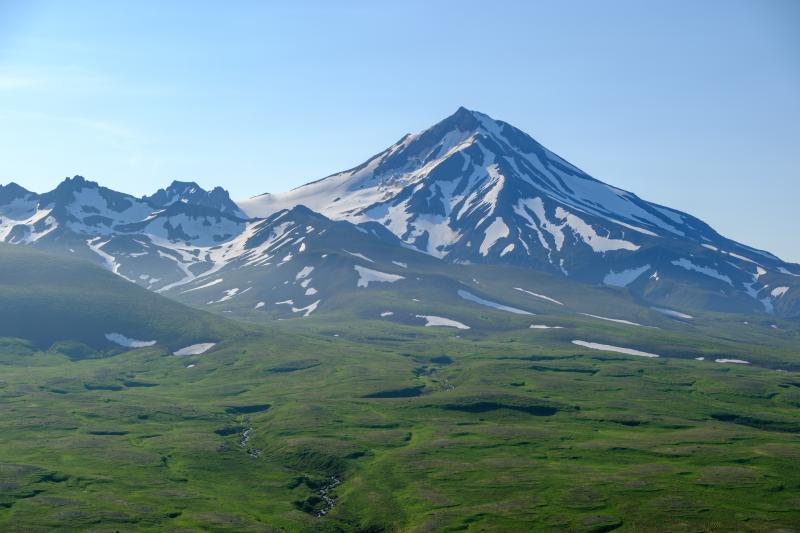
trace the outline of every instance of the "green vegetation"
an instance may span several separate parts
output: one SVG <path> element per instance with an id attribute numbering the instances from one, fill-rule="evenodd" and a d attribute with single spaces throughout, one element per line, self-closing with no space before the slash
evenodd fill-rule
<path id="1" fill-rule="evenodd" d="M 1 347 L 0 418 L 0 530 L 27 531 L 63 527 L 80 530 L 381 531 L 507 531 L 512 530 L 571 531 L 741 531 L 792 530 L 800 521 L 800 374 L 761 367 L 669 358 L 654 359 L 582 349 L 559 340 L 559 331 L 485 334 L 366 321 L 358 323 L 303 319 L 246 336 L 232 336 L 201 356 L 177 357 L 159 345 L 99 359 L 74 360 L 56 351 L 38 351 L 26 342 L 5 341 Z M 605 335 L 618 337 L 626 328 L 609 324 Z M 696 354 L 715 346 L 693 345 Z"/>
<path id="2" fill-rule="evenodd" d="M 129 338 L 147 341 L 155 340 L 175 349 L 195 342 L 214 341 L 242 328 L 211 314 L 191 309 L 126 281 L 104 269 L 82 260 L 60 257 L 36 251 L 26 247 L 0 244 L 0 337 L 13 337 L 29 340 L 36 348 L 45 349 L 56 343 L 52 350 L 76 359 L 101 356 L 108 350 L 121 349 L 104 337 L 109 333 L 119 333 Z"/>
<path id="3" fill-rule="evenodd" d="M 458 299 L 451 283 L 430 271 L 415 288 L 355 290 L 331 298 L 328 311 L 299 319 L 268 322 L 250 306 L 239 313 L 252 323 L 235 322 L 186 307 L 146 291 L 86 263 L 2 247 L 0 265 L 0 531 L 86 530 L 91 531 L 531 531 L 793 531 L 800 522 L 800 369 L 798 322 L 705 314 L 692 321 L 678 321 L 642 307 L 618 291 L 547 282 L 561 306 L 507 288 L 543 286 L 547 280 L 509 268 L 493 278 L 476 265 L 448 273 L 476 285 L 475 293 L 537 314 L 515 315 Z M 572 345 L 574 339 L 644 350 L 664 356 L 650 359 Z M 471 329 L 423 327 L 416 316 L 423 303 L 427 312 L 465 322 Z M 158 343 L 137 350 L 115 346 L 103 338 L 108 331 Z M 174 349 L 203 341 L 217 343 L 202 355 L 174 356 Z M 627 318 L 642 326 L 611 322 L 580 313 Z M 717 363 L 714 358 L 743 359 L 752 364 Z M 529 329 L 534 323 L 562 329 Z"/>

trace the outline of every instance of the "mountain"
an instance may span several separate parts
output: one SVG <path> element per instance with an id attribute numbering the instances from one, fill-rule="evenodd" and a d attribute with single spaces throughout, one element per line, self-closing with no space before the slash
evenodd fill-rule
<path id="1" fill-rule="evenodd" d="M 243 233 L 246 221 L 224 191 L 218 187 L 209 193 L 195 185 L 176 182 L 152 195 L 141 199 L 103 187 L 80 176 L 64 180 L 55 190 L 40 195 L 26 191 L 16 184 L 0 187 L 0 200 L 9 198 L 0 204 L 0 241 L 12 244 L 29 244 L 45 250 L 86 259 L 102 264 L 114 273 L 151 289 L 157 289 L 189 279 L 212 264 L 198 256 L 197 249 L 225 242 Z"/>
<path id="2" fill-rule="evenodd" d="M 608 287 L 648 308 L 654 306 L 687 312 L 712 311 L 800 316 L 800 265 L 783 262 L 773 255 L 726 239 L 696 217 L 640 199 L 634 194 L 596 180 L 511 125 L 460 107 L 456 113 L 419 134 L 407 136 L 361 165 L 284 193 L 262 195 L 236 204 L 222 187 L 207 191 L 195 183 L 176 181 L 151 195 L 139 198 L 105 188 L 80 176 L 67 179 L 52 191 L 38 195 L 14 183 L 0 187 L 0 242 L 29 245 L 55 253 L 94 261 L 129 281 L 177 299 L 221 311 L 243 311 L 263 302 L 262 312 L 274 317 L 297 316 L 318 299 L 317 310 L 334 309 L 334 300 L 359 294 L 353 253 L 384 258 L 378 271 L 398 276 L 396 261 L 413 265 L 463 265 L 508 266 L 551 275 L 581 285 Z M 294 293 L 297 283 L 286 274 L 303 261 L 315 269 L 317 299 Z M 239 291 L 207 298 L 206 285 L 214 290 Z M 463 281 L 439 280 L 460 291 Z"/>
<path id="3" fill-rule="evenodd" d="M 143 200 L 155 208 L 163 208 L 178 203 L 195 205 L 210 208 L 235 218 L 247 218 L 237 205 L 231 199 L 227 191 L 220 187 L 216 187 L 211 191 L 206 191 L 194 182 L 173 181 L 171 185 L 164 189 L 160 189 L 152 195 L 143 197 Z"/>
<path id="4" fill-rule="evenodd" d="M 249 216 L 260 217 L 301 204 L 337 220 L 380 223 L 406 244 L 435 257 L 458 263 L 504 263 L 534 268 L 589 283 L 625 287 L 641 299 L 660 305 L 724 311 L 800 314 L 796 288 L 800 281 L 800 266 L 784 262 L 772 254 L 726 239 L 700 220 L 682 212 L 642 200 L 634 194 L 596 180 L 511 125 L 462 107 L 453 115 L 418 135 L 405 135 L 398 142 L 357 167 L 308 184 L 285 193 L 265 194 L 239 203 Z"/>
<path id="5" fill-rule="evenodd" d="M 46 349 L 54 343 L 61 343 L 69 356 L 81 357 L 99 350 L 125 349 L 138 346 L 160 345 L 173 350 L 200 342 L 217 342 L 234 329 L 228 322 L 212 315 L 192 309 L 127 282 L 102 268 L 82 260 L 48 254 L 25 247 L 0 244 L 0 336 L 28 340 L 40 349 Z"/>

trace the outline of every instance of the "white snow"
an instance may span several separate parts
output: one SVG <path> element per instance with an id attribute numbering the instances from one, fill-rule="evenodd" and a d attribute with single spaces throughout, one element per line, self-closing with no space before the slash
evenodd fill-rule
<path id="1" fill-rule="evenodd" d="M 555 213 L 556 217 L 564 221 L 561 227 L 569 226 L 573 231 L 577 235 L 596 252 L 603 253 L 608 251 L 623 250 L 633 251 L 638 250 L 640 246 L 625 240 L 606 237 L 600 235 L 595 231 L 593 227 L 577 216 L 557 206 Z"/>
<path id="2" fill-rule="evenodd" d="M 530 324 L 529 329 L 563 329 L 563 327 L 559 326 L 538 325 L 531 325 Z"/>
<path id="3" fill-rule="evenodd" d="M 657 307 L 653 306 L 651 309 L 671 317 L 687 319 L 694 319 L 694 317 L 690 315 L 673 310 L 665 308 Z"/>
<path id="4" fill-rule="evenodd" d="M 479 253 L 484 256 L 486 256 L 493 245 L 500 239 L 509 236 L 509 229 L 501 217 L 496 217 L 485 231 L 483 242 L 480 246 Z"/>
<path id="5" fill-rule="evenodd" d="M 458 290 L 457 293 L 461 298 L 478 304 L 499 310 L 522 315 L 533 315 L 533 313 L 519 309 L 481 298 L 464 290 Z"/>
<path id="6" fill-rule="evenodd" d="M 407 268 L 407 263 L 403 262 L 395 261 L 393 259 L 392 263 L 403 268 Z"/>
<path id="7" fill-rule="evenodd" d="M 209 303 L 222 303 L 230 300 L 234 298 L 235 296 L 243 294 L 250 290 L 253 287 L 249 287 L 240 292 L 240 288 L 235 288 L 229 289 L 224 291 L 224 295 L 218 300 Z"/>
<path id="8" fill-rule="evenodd" d="M 460 322 L 450 319 L 432 315 L 416 315 L 417 318 L 422 318 L 426 320 L 425 326 L 428 327 L 440 326 L 445 327 L 452 327 L 463 330 L 470 329 L 470 327 Z"/>
<path id="9" fill-rule="evenodd" d="M 156 340 L 148 341 L 143 341 L 130 338 L 118 333 L 106 333 L 105 338 L 110 341 L 121 346 L 131 348 L 139 348 L 152 346 L 156 344 Z"/>
<path id="10" fill-rule="evenodd" d="M 194 355 L 198 355 L 202 354 L 206 352 L 216 345 L 216 343 L 198 343 L 185 347 L 173 352 L 173 355 L 181 356 Z"/>
<path id="11" fill-rule="evenodd" d="M 313 272 L 314 268 L 313 266 L 304 266 L 296 275 L 295 280 L 300 280 L 305 278 L 311 274 Z"/>
<path id="12" fill-rule="evenodd" d="M 527 294 L 544 300 L 549 301 L 558 305 L 564 305 L 563 303 L 550 297 L 540 294 L 532 292 L 523 288 L 515 287 L 515 290 L 517 290 Z"/>
<path id="13" fill-rule="evenodd" d="M 614 223 L 644 234 L 650 236 L 655 237 L 659 237 L 659 235 L 649 230 L 630 224 L 614 219 L 609 219 Z"/>
<path id="14" fill-rule="evenodd" d="M 255 309 L 259 309 L 265 306 L 265 302 L 261 301 L 260 301 L 255 305 Z"/>
<path id="15" fill-rule="evenodd" d="M 644 325 L 626 320 L 605 317 L 587 313 L 579 313 L 582 315 L 587 316 L 598 319 L 617 323 L 641 327 L 650 327 Z"/>
<path id="16" fill-rule="evenodd" d="M 750 362 L 743 360 L 737 359 L 719 358 L 714 360 L 716 361 L 714 362 L 721 363 L 743 364 L 750 364 Z"/>
<path id="17" fill-rule="evenodd" d="M 358 258 L 369 262 L 373 263 L 375 262 L 371 259 L 360 253 L 355 252 L 351 252 L 345 249 L 343 249 L 343 251 L 353 256 Z"/>
<path id="18" fill-rule="evenodd" d="M 605 285 L 621 287 L 626 287 L 631 283 L 637 279 L 648 270 L 650 269 L 650 265 L 648 264 L 637 268 L 627 269 L 619 272 L 611 271 L 605 276 L 603 282 Z"/>
<path id="19" fill-rule="evenodd" d="M 225 280 L 222 278 L 218 278 L 202 285 L 189 289 L 182 291 L 181 294 L 183 294 L 211 287 L 218 284 L 223 282 Z"/>
<path id="20" fill-rule="evenodd" d="M 368 287 L 369 283 L 374 282 L 385 282 L 392 283 L 406 278 L 402 276 L 382 272 L 357 265 L 353 266 L 359 276 L 359 280 L 357 282 L 357 287 Z"/>
<path id="21" fill-rule="evenodd" d="M 394 314 L 394 312 L 390 311 L 385 311 L 379 314 L 381 315 L 379 316 L 384 317 L 393 316 Z"/>
<path id="22" fill-rule="evenodd" d="M 309 305 L 305 307 L 300 308 L 292 306 L 292 313 L 298 313 L 302 312 L 304 317 L 308 316 L 315 311 L 321 301 L 322 300 L 317 300 Z"/>
<path id="23" fill-rule="evenodd" d="M 684 258 L 671 261 L 672 264 L 690 271 L 694 271 L 719 280 L 723 281 L 732 286 L 732 282 L 730 278 L 714 269 L 709 267 L 700 266 L 693 263 L 688 259 Z"/>
<path id="24" fill-rule="evenodd" d="M 696 357 L 695 360 L 700 361 L 704 361 L 705 359 L 705 357 L 699 356 L 701 357 Z"/>
<path id="25" fill-rule="evenodd" d="M 102 237 L 96 237 L 86 241 L 87 246 L 104 260 L 105 267 L 113 273 L 131 282 L 135 281 L 125 276 L 119 272 L 120 266 L 115 257 L 102 250 L 102 247 L 108 244 L 109 240 L 102 241 Z"/>
<path id="26" fill-rule="evenodd" d="M 643 356 L 644 357 L 657 358 L 661 356 L 651 353 L 628 348 L 598 343 L 577 340 L 573 340 L 572 343 L 576 345 L 597 350 L 609 351 L 631 355 Z"/>
<path id="27" fill-rule="evenodd" d="M 779 287 L 777 287 L 773 289 L 770 293 L 772 297 L 777 298 L 779 298 L 783 296 L 789 289 L 789 287 L 783 286 Z"/>

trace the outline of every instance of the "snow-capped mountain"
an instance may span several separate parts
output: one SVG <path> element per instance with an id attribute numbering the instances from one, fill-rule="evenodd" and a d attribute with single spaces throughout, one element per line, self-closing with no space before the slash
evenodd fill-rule
<path id="1" fill-rule="evenodd" d="M 55 190 L 39 195 L 13 183 L 0 187 L 0 242 L 31 245 L 58 253 L 86 258 L 139 285 L 199 305 L 259 298 L 258 302 L 294 301 L 297 309 L 300 301 L 319 293 L 320 306 L 359 285 L 353 257 L 375 276 L 397 276 L 395 261 L 418 265 L 475 264 L 502 269 L 504 265 L 541 271 L 569 281 L 608 287 L 610 292 L 629 291 L 640 304 L 675 309 L 773 313 L 782 316 L 800 316 L 800 266 L 725 238 L 695 217 L 645 200 L 590 177 L 513 126 L 461 107 L 456 113 L 420 134 L 408 135 L 364 164 L 284 193 L 262 195 L 236 204 L 220 186 L 208 192 L 192 182 L 175 182 L 153 194 L 139 198 L 108 189 L 78 176 L 64 180 Z M 299 294 L 293 268 L 315 267 L 314 295 Z M 233 293 L 213 298 L 208 295 L 219 289 Z M 385 258 L 374 265 L 358 256 Z M 423 280 L 410 271 L 409 279 Z"/>
<path id="2" fill-rule="evenodd" d="M 142 199 L 155 208 L 163 208 L 177 203 L 190 204 L 210 208 L 230 216 L 244 219 L 246 216 L 231 199 L 227 191 L 218 186 L 207 192 L 194 182 L 173 181 L 169 187 L 160 189 L 151 196 L 146 196 Z"/>
<path id="3" fill-rule="evenodd" d="M 207 193 L 194 184 L 177 183 L 151 197 L 139 198 L 105 188 L 80 176 L 64 180 L 55 190 L 40 195 L 26 190 L 15 184 L 0 187 L 0 241 L 15 244 L 29 244 L 56 252 L 89 259 L 104 265 L 114 273 L 152 289 L 158 289 L 183 279 L 190 279 L 205 265 L 199 251 L 228 241 L 244 233 L 246 220 L 237 216 L 238 210 L 221 188 Z M 213 207 L 212 199 L 218 201 L 218 207 Z"/>
<path id="4" fill-rule="evenodd" d="M 453 262 L 508 263 L 558 273 L 578 280 L 628 288 L 639 296 L 661 304 L 727 310 L 772 312 L 800 274 L 799 266 L 785 263 L 773 255 L 724 238 L 702 221 L 685 213 L 642 200 L 634 194 L 598 181 L 546 148 L 515 127 L 462 107 L 453 115 L 420 134 L 403 136 L 397 143 L 358 166 L 284 193 L 266 194 L 238 203 L 249 216 L 261 216 L 296 205 L 304 205 L 334 219 L 358 223 L 379 222 L 409 245 L 428 254 Z"/>

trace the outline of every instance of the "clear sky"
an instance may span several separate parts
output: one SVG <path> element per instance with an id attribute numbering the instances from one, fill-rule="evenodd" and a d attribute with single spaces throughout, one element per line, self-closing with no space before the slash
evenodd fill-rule
<path id="1" fill-rule="evenodd" d="M 286 189 L 356 165 L 408 133 L 422 130 L 464 105 L 513 124 L 597 178 L 657 202 L 698 215 L 726 236 L 769 250 L 788 260 L 800 261 L 800 4 L 797 0 L 495 1 L 316 2 L 222 1 L 0 1 L 0 183 L 15 181 L 36 192 L 48 191 L 67 175 L 80 174 L 110 187 L 141 196 L 176 179 L 194 180 L 204 186 L 223 185 L 237 198 Z"/>

